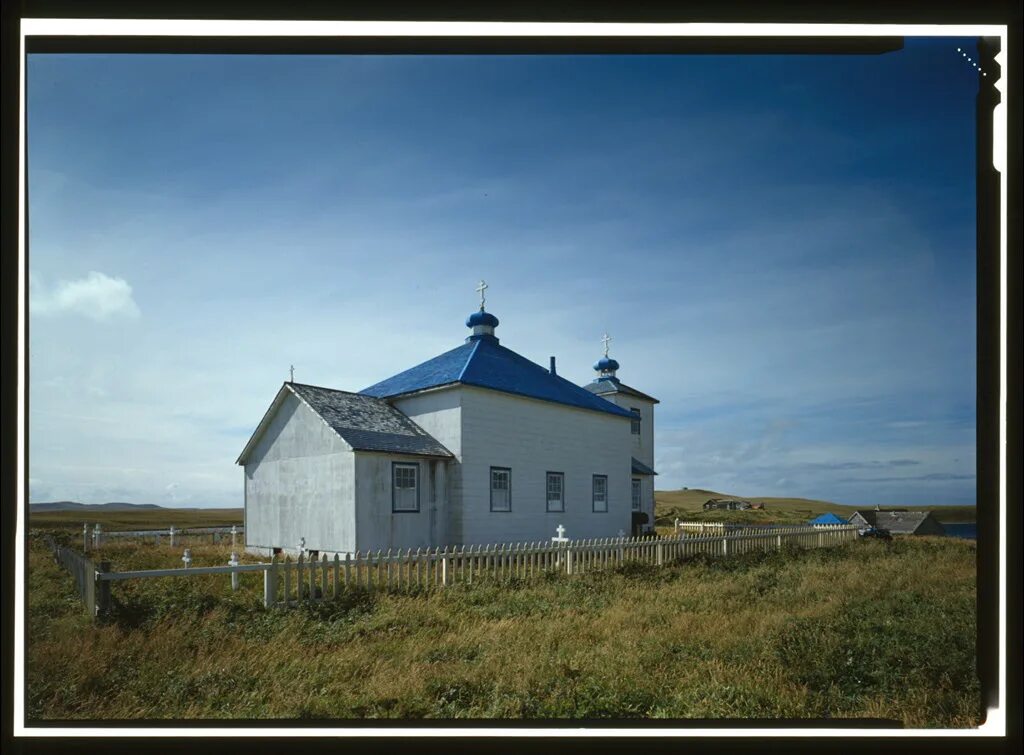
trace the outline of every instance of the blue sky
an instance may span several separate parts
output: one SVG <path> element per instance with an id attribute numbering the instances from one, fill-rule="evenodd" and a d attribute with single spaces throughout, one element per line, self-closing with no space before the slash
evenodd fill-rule
<path id="1" fill-rule="evenodd" d="M 540 364 L 557 354 L 560 375 L 588 383 L 606 329 L 624 381 L 661 399 L 656 418 L 658 488 L 704 487 L 735 494 L 805 496 L 858 504 L 975 503 L 975 229 L 974 104 L 979 75 L 955 51 L 971 40 L 912 38 L 901 52 L 868 56 L 254 56 L 32 55 L 28 67 L 30 254 L 30 500 L 128 501 L 190 506 L 241 506 L 242 472 L 233 463 L 293 363 L 298 381 L 356 391 L 461 343 L 480 277 L 489 281 L 488 309 L 499 316 L 502 343 Z"/>

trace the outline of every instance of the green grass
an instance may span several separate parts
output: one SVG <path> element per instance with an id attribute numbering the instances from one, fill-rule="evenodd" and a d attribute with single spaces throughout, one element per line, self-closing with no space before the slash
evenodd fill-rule
<path id="1" fill-rule="evenodd" d="M 242 591 L 231 593 L 227 576 L 114 583 L 115 614 L 108 623 L 94 627 L 85 615 L 70 582 L 33 534 L 30 539 L 28 681 L 27 713 L 34 719 L 233 718 L 555 718 L 886 717 L 913 727 L 970 727 L 979 724 L 980 699 L 975 670 L 975 543 L 951 538 L 908 538 L 889 543 L 865 541 L 830 549 L 773 553 L 720 561 L 701 559 L 660 568 L 635 565 L 614 572 L 451 587 L 442 592 L 415 595 L 351 592 L 341 600 L 284 611 L 262 609 L 260 576 L 242 576 Z M 102 550 L 118 569 L 177 564 L 177 549 L 112 544 Z M 206 545 L 192 550 L 198 562 L 224 563 L 227 549 Z"/>
<path id="2" fill-rule="evenodd" d="M 689 521 L 704 521 L 752 524 L 801 524 L 824 513 L 831 512 L 846 519 L 859 509 L 873 509 L 875 505 L 852 506 L 811 499 L 733 496 L 703 489 L 690 489 L 673 491 L 655 491 L 656 524 L 663 527 L 670 527 L 676 517 Z M 940 522 L 975 522 L 975 506 L 885 506 L 881 508 L 904 508 L 910 511 L 932 511 Z M 701 506 L 710 498 L 734 498 L 756 503 L 764 503 L 764 509 L 739 511 L 715 510 L 705 512 Z"/>

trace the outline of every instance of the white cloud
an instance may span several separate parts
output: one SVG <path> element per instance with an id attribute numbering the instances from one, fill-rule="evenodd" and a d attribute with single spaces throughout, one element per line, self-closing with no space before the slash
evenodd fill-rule
<path id="1" fill-rule="evenodd" d="M 122 278 L 108 276 L 100 272 L 90 271 L 84 278 L 58 282 L 51 290 L 47 290 L 42 281 L 34 275 L 30 275 L 30 314 L 38 315 L 79 314 L 101 322 L 119 316 L 138 317 L 139 309 L 133 298 L 131 286 Z"/>

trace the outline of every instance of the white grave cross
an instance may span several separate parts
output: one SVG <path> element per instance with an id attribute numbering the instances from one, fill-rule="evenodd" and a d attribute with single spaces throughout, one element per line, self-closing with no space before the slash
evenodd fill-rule
<path id="1" fill-rule="evenodd" d="M 232 591 L 237 591 L 239 587 L 239 573 L 236 571 L 231 571 L 231 579 Z M 236 552 L 232 552 L 228 564 L 231 566 L 238 566 L 239 564 L 238 554 Z"/>
<path id="2" fill-rule="evenodd" d="M 563 525 L 559 524 L 557 528 L 556 527 L 557 536 L 552 538 L 552 542 L 559 543 L 566 543 L 569 539 L 564 536 L 566 530 Z"/>

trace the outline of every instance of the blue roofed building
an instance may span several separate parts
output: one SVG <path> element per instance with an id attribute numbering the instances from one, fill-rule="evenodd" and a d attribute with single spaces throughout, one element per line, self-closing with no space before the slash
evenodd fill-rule
<path id="1" fill-rule="evenodd" d="M 618 363 L 608 356 L 608 336 L 594 383 L 581 387 L 557 374 L 554 356 L 545 368 L 502 345 L 496 335 L 499 319 L 485 310 L 482 281 L 480 309 L 466 319 L 472 333 L 457 347 L 357 392 L 285 382 L 236 462 L 244 467 L 246 544 L 252 552 L 291 551 L 298 547 L 328 553 L 525 541 L 549 540 L 561 524 L 570 538 L 610 537 L 651 530 L 654 512 L 653 407 L 657 400 L 617 380 Z"/>
<path id="2" fill-rule="evenodd" d="M 808 524 L 812 526 L 831 525 L 842 525 L 847 524 L 847 521 L 833 513 L 827 512 L 809 521 Z"/>

